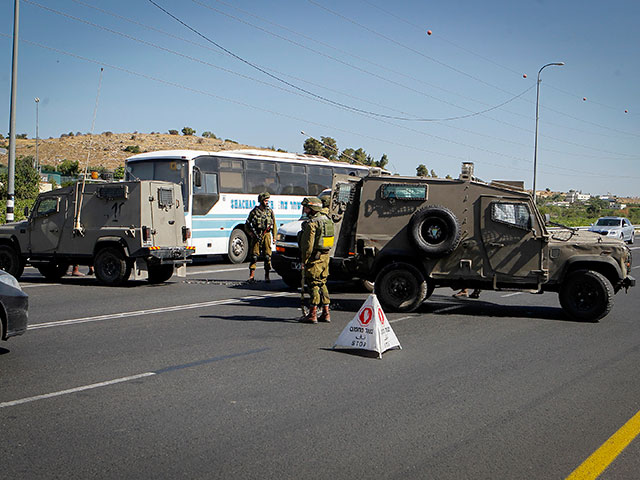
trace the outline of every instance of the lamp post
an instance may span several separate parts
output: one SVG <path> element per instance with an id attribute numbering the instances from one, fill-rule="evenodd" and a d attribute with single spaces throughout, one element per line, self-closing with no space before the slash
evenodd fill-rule
<path id="1" fill-rule="evenodd" d="M 38 155 L 39 125 L 39 103 L 40 99 L 36 96 L 34 100 L 35 101 L 36 107 L 36 128 L 35 151 L 35 167 L 37 170 L 39 175 L 40 171 L 40 167 Z"/>
<path id="2" fill-rule="evenodd" d="M 537 79 L 536 113 L 535 135 L 534 156 L 533 181 L 533 192 L 532 190 L 534 204 L 536 200 L 536 182 L 537 160 L 538 133 L 539 111 L 539 100 L 540 86 L 541 80 L 540 76 L 543 69 L 549 66 L 563 66 L 565 62 L 555 62 L 553 63 L 549 63 L 541 67 L 538 72 Z"/>

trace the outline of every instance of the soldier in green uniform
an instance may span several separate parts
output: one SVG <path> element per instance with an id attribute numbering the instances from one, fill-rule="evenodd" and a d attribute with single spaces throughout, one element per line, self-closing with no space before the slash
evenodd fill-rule
<path id="1" fill-rule="evenodd" d="M 326 214 L 326 210 L 321 201 L 316 197 L 307 197 L 302 201 L 303 211 L 309 218 L 303 224 L 299 243 L 305 279 L 310 290 L 311 300 L 311 307 L 308 315 L 302 317 L 300 321 L 306 323 L 318 323 L 318 308 L 322 304 L 322 313 L 319 320 L 325 322 L 330 322 L 330 315 L 329 308 L 330 300 L 326 284 L 329 271 L 329 252 L 334 242 L 334 228 L 333 223 Z"/>
<path id="2" fill-rule="evenodd" d="M 265 282 L 270 282 L 269 276 L 271 268 L 271 251 L 272 238 L 276 233 L 276 225 L 274 212 L 269 206 L 270 193 L 264 192 L 258 196 L 258 205 L 251 210 L 245 225 L 251 242 L 250 253 L 250 268 L 249 282 L 255 282 L 255 270 L 259 256 L 264 256 Z"/>

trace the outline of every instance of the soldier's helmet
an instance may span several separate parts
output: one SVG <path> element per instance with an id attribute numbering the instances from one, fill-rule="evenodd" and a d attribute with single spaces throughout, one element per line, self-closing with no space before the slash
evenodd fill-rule
<path id="1" fill-rule="evenodd" d="M 262 202 L 266 199 L 268 199 L 270 198 L 270 194 L 267 192 L 262 192 L 264 193 L 260 193 L 258 197 L 258 201 L 261 203 Z"/>
<path id="2" fill-rule="evenodd" d="M 316 212 L 320 211 L 323 207 L 322 201 L 317 197 L 305 197 L 301 203 L 303 207 L 305 206 Z"/>

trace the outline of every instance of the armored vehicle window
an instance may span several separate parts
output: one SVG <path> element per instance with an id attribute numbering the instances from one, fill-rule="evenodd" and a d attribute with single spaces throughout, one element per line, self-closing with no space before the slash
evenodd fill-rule
<path id="1" fill-rule="evenodd" d="M 188 203 L 188 186 L 187 182 L 188 174 L 188 162 L 181 160 L 171 160 L 160 159 L 151 161 L 127 162 L 127 179 L 132 180 L 160 180 L 167 181 L 179 184 L 182 188 L 183 204 L 186 210 Z"/>
<path id="2" fill-rule="evenodd" d="M 161 208 L 172 206 L 174 202 L 173 195 L 173 189 L 162 188 L 158 188 L 158 203 Z"/>
<path id="3" fill-rule="evenodd" d="M 35 212 L 35 216 L 46 216 L 57 212 L 59 203 L 59 197 L 49 197 L 41 200 L 38 205 Z"/>
<path id="4" fill-rule="evenodd" d="M 273 194 L 279 193 L 278 183 L 276 175 L 276 168 L 275 164 L 271 162 L 251 160 L 245 160 L 245 176 L 247 188 L 246 193 L 260 193 L 266 191 Z"/>
<path id="5" fill-rule="evenodd" d="M 317 195 L 325 189 L 331 187 L 332 181 L 332 170 L 330 167 L 310 166 L 309 165 L 308 170 L 309 175 L 308 180 L 308 191 L 309 195 Z"/>
<path id="6" fill-rule="evenodd" d="M 531 215 L 528 206 L 525 204 L 509 203 L 491 203 L 491 210 L 492 220 L 499 222 L 508 224 L 518 228 L 527 229 L 531 229 Z"/>
<path id="7" fill-rule="evenodd" d="M 381 187 L 381 198 L 386 199 L 413 200 L 427 200 L 427 185 L 418 185 L 396 184 L 383 184 Z"/>
<path id="8" fill-rule="evenodd" d="M 282 163 L 277 163 L 277 175 L 279 180 L 280 190 L 278 193 L 283 194 L 289 194 L 306 195 L 308 189 L 306 167 L 302 165 Z"/>
<path id="9" fill-rule="evenodd" d="M 109 186 L 104 186 L 97 189 L 96 195 L 97 197 L 109 200 L 120 199 L 126 199 L 128 196 L 128 187 L 125 185 L 111 185 Z"/>
<path id="10" fill-rule="evenodd" d="M 352 203 L 355 191 L 355 184 L 351 183 L 339 183 L 336 185 L 337 191 L 337 203 Z"/>

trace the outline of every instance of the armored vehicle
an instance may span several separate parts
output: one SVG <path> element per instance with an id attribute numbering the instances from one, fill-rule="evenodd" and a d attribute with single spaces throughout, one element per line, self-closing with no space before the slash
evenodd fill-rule
<path id="1" fill-rule="evenodd" d="M 113 286 L 127 282 L 133 270 L 135 279 L 147 278 L 150 283 L 160 283 L 170 279 L 177 265 L 179 277 L 186 275 L 186 264 L 193 249 L 187 246 L 188 231 L 185 224 L 180 186 L 174 183 L 159 181 L 122 182 L 77 184 L 40 194 L 27 220 L 0 226 L 0 267 L 17 278 L 21 277 L 26 262 L 35 267 L 49 280 L 59 280 L 71 265 L 93 265 L 97 279 L 103 284 Z"/>
<path id="2" fill-rule="evenodd" d="M 360 179 L 334 175 L 331 206 L 332 212 L 342 217 L 336 239 L 334 256 L 343 259 L 341 267 L 356 276 L 375 281 L 375 292 L 385 309 L 406 312 L 415 310 L 438 287 L 528 291 L 533 293 L 558 292 L 561 306 L 570 318 L 583 321 L 596 321 L 610 313 L 613 294 L 636 284 L 631 274 L 631 251 L 621 240 L 567 227 L 550 231 L 529 193 L 524 191 L 524 182 L 483 182 L 473 177 L 473 163 L 464 163 L 459 179 L 370 176 Z"/>

